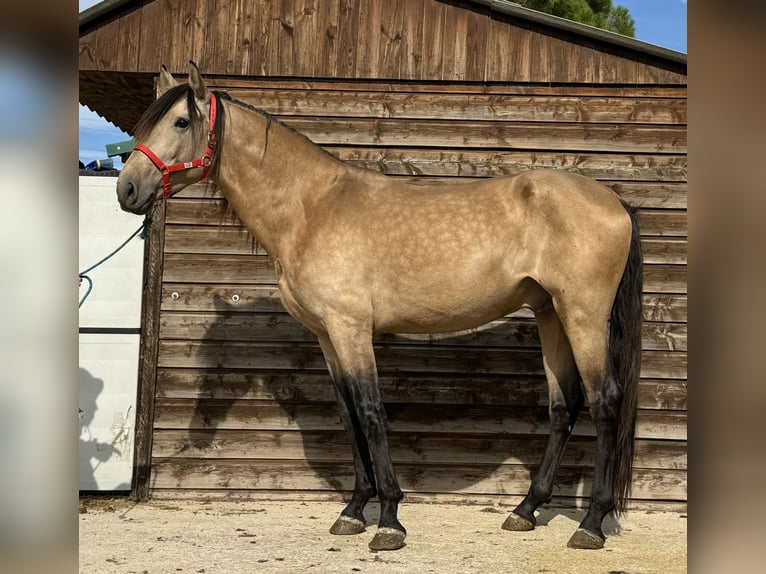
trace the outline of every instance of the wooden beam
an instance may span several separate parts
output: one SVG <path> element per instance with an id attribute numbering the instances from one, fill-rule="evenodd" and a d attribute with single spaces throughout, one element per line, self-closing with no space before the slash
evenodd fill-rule
<path id="1" fill-rule="evenodd" d="M 135 428 L 135 445 L 132 484 L 132 496 L 137 500 L 146 500 L 149 496 L 154 416 L 155 395 L 159 346 L 160 314 L 164 252 L 164 226 L 166 203 L 161 201 L 151 215 L 152 219 L 145 245 L 144 266 L 144 283 L 142 295 L 142 308 L 141 331 L 139 347 L 139 373 Z"/>

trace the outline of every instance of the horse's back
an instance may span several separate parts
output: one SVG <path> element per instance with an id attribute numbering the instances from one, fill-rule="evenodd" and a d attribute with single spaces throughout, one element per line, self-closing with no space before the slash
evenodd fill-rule
<path id="1" fill-rule="evenodd" d="M 483 262 L 496 268 L 511 266 L 521 273 L 543 272 L 542 267 L 562 264 L 561 258 L 579 255 L 580 262 L 609 260 L 613 251 L 617 260 L 624 261 L 630 240 L 630 218 L 616 194 L 606 186 L 584 176 L 556 170 L 532 170 L 515 176 L 485 179 L 471 183 L 437 186 L 398 185 L 380 190 L 372 203 L 377 206 L 359 210 L 354 216 L 372 240 L 371 247 L 387 253 L 394 244 L 405 265 L 428 266 L 436 260 L 454 265 Z M 366 211 L 372 215 L 367 218 L 362 214 Z"/>
<path id="2" fill-rule="evenodd" d="M 370 187 L 373 191 L 367 196 L 362 189 L 353 191 L 360 194 L 367 205 L 356 216 L 368 211 L 377 215 L 384 213 L 389 216 L 384 219 L 392 229 L 395 225 L 409 233 L 411 226 L 432 218 L 448 220 L 458 230 L 465 224 L 470 224 L 478 218 L 489 227 L 513 228 L 516 223 L 523 227 L 525 220 L 538 213 L 548 220 L 552 217 L 565 220 L 571 224 L 597 222 L 624 216 L 625 212 L 616 194 L 608 187 L 587 177 L 565 171 L 540 169 L 527 171 L 516 175 L 481 179 L 453 184 L 445 183 L 422 185 L 396 181 L 389 177 L 376 178 Z"/>

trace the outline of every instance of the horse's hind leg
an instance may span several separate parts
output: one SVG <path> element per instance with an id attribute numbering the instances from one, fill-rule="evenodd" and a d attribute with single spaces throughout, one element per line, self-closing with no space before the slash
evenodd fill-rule
<path id="1" fill-rule="evenodd" d="M 355 480 L 352 498 L 330 529 L 331 534 L 342 535 L 352 535 L 364 532 L 366 523 L 363 511 L 369 499 L 376 495 L 375 478 L 369 451 L 366 440 L 355 415 L 350 412 L 349 405 L 342 389 L 343 384 L 340 375 L 340 367 L 336 353 L 328 338 L 320 336 L 319 340 L 335 387 L 337 402 L 342 420 L 351 444 L 355 476 Z"/>
<path id="2" fill-rule="evenodd" d="M 398 505 L 403 495 L 393 468 L 386 433 L 386 416 L 378 386 L 378 378 L 372 344 L 371 326 L 351 321 L 339 321 L 334 325 L 328 325 L 329 337 L 337 358 L 338 372 L 338 394 L 347 407 L 361 460 L 365 464 L 365 452 L 369 453 L 369 461 L 374 471 L 374 478 L 367 479 L 372 485 L 376 485 L 381 509 L 377 532 L 369 545 L 372 550 L 394 550 L 403 547 L 407 531 L 398 520 Z M 357 462 L 357 486 L 364 489 L 364 481 L 359 478 L 359 466 Z M 364 464 L 365 473 L 369 473 L 369 465 Z"/>
<path id="3" fill-rule="evenodd" d="M 502 526 L 505 530 L 524 531 L 533 529 L 536 523 L 534 512 L 541 505 L 549 501 L 552 495 L 554 478 L 558 469 L 569 437 L 583 403 L 583 396 L 579 380 L 579 375 L 568 339 L 556 314 L 552 308 L 536 313 L 544 361 L 544 365 L 549 391 L 549 412 L 551 429 L 546 449 L 539 469 L 532 482 L 528 493 L 522 502 L 508 517 Z"/>
<path id="4" fill-rule="evenodd" d="M 581 376 L 584 391 L 596 432 L 596 443 L 597 447 L 595 468 L 588 512 L 575 533 L 568 542 L 568 546 L 573 548 L 596 549 L 603 547 L 605 539 L 601 526 L 604 517 L 615 508 L 613 488 L 620 409 L 624 393 L 612 375 L 608 366 L 606 333 L 608 332 L 606 319 L 602 325 L 594 327 L 591 321 L 583 321 L 591 324 L 591 328 L 578 328 L 573 324 L 567 329 Z"/>

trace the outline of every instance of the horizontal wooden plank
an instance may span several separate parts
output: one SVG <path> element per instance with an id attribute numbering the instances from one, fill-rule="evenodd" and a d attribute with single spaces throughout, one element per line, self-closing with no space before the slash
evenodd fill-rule
<path id="1" fill-rule="evenodd" d="M 157 458 L 197 458 L 201 459 L 306 460 L 314 462 L 352 462 L 351 448 L 344 432 L 337 431 L 311 432 L 231 430 L 157 430 L 153 436 L 152 457 Z M 400 433 L 390 432 L 388 438 L 392 460 L 396 463 L 457 464 L 473 464 L 490 465 L 513 464 L 538 465 L 541 459 L 548 439 L 542 436 L 451 435 L 443 436 L 421 433 Z M 650 468 L 687 469 L 687 443 L 680 441 L 637 440 L 635 445 L 634 468 Z M 562 464 L 569 466 L 594 466 L 596 457 L 596 444 L 592 437 L 572 437 L 565 449 Z"/>
<path id="2" fill-rule="evenodd" d="M 671 323 L 652 323 L 646 322 L 642 324 L 642 341 L 644 350 L 687 351 L 687 328 L 686 324 Z"/>
<path id="3" fill-rule="evenodd" d="M 235 283 L 268 284 L 275 285 L 277 281 L 273 261 L 270 257 L 254 255 L 230 255 L 169 253 L 164 255 L 163 282 L 212 283 Z"/>
<path id="4" fill-rule="evenodd" d="M 283 313 L 259 314 L 245 314 L 241 313 L 228 315 L 204 313 L 173 313 L 167 312 L 161 315 L 160 337 L 173 339 L 246 341 L 261 342 L 277 341 L 286 342 L 316 342 L 316 336 L 290 316 Z"/>
<path id="5" fill-rule="evenodd" d="M 242 226 L 241 222 L 237 217 L 232 217 L 227 202 L 222 199 L 201 200 L 197 199 L 179 199 L 168 200 L 166 224 L 172 224 L 201 225 L 219 227 L 226 226 Z M 686 210 L 664 209 L 639 209 L 639 223 L 642 236 L 656 236 L 685 237 L 687 233 L 687 214 Z"/>
<path id="6" fill-rule="evenodd" d="M 317 344 L 305 343 L 266 343 L 252 344 L 243 342 L 160 340 L 159 366 L 164 367 L 300 370 L 327 371 L 324 359 Z M 377 344 L 375 348 L 378 368 L 381 373 L 399 372 L 420 373 L 427 372 L 450 373 L 477 373 L 503 375 L 525 375 L 542 373 L 542 358 L 537 349 L 486 349 L 482 350 L 440 346 L 428 348 L 402 345 L 394 346 Z"/>
<path id="7" fill-rule="evenodd" d="M 158 398 L 203 399 L 276 400 L 280 402 L 335 402 L 335 394 L 328 373 L 301 372 L 235 371 L 208 369 L 164 368 L 158 371 L 156 389 Z M 419 375 L 381 376 L 379 383 L 384 402 L 407 403 L 486 405 L 548 406 L 548 392 L 544 376 L 540 374 L 523 377 L 514 377 L 483 375 L 459 375 L 455 376 Z M 639 386 L 639 409 L 685 410 L 687 403 L 687 381 L 681 380 L 641 379 Z"/>
<path id="8" fill-rule="evenodd" d="M 645 294 L 643 298 L 643 304 L 642 308 L 644 320 L 671 322 L 687 322 L 687 297 L 683 295 L 649 294 Z"/>
<path id="9" fill-rule="evenodd" d="M 487 83 L 483 82 L 451 82 L 447 81 L 422 83 L 417 83 L 387 79 L 373 81 L 362 79 L 351 81 L 340 79 L 322 79 L 236 76 L 238 77 L 215 77 L 208 80 L 210 86 L 231 91 L 258 89 L 310 91 L 328 91 L 332 90 L 356 93 L 365 92 L 389 92 L 455 94 L 474 94 L 554 96 L 613 97 L 686 98 L 689 90 L 686 86 L 664 85 L 621 85 L 569 84 L 565 85 L 518 82 Z"/>
<path id="10" fill-rule="evenodd" d="M 341 509 L 351 498 L 351 491 L 319 490 L 290 490 L 200 489 L 152 488 L 149 495 L 152 499 L 160 501 L 208 500 L 213 501 L 227 501 L 257 505 L 261 501 L 297 501 L 309 504 L 319 502 L 333 502 Z M 403 504 L 453 504 L 481 506 L 498 506 L 506 508 L 509 512 L 521 502 L 525 495 L 491 494 L 487 495 L 483 494 L 407 492 L 403 499 Z M 685 500 L 672 501 L 666 500 L 648 500 L 631 498 L 628 503 L 627 511 L 635 510 L 659 512 L 688 513 L 688 505 Z M 590 499 L 586 497 L 564 496 L 554 496 L 547 506 L 559 508 L 587 508 Z M 334 512 L 327 519 L 331 522 L 335 517 Z"/>
<path id="11" fill-rule="evenodd" d="M 343 430 L 336 405 L 332 403 L 293 403 L 268 401 L 203 399 L 192 401 L 177 399 L 156 399 L 154 429 L 193 429 L 270 430 L 274 431 L 295 430 L 308 431 Z M 449 405 L 386 403 L 386 409 L 390 431 L 395 432 L 415 432 L 461 434 L 486 434 L 501 433 L 548 436 L 549 420 L 547 407 Z M 643 410 L 638 411 L 636 438 L 686 440 L 687 428 L 687 414 L 682 411 Z M 582 411 L 573 431 L 573 436 L 596 436 L 588 411 Z"/>
<path id="12" fill-rule="evenodd" d="M 603 180 L 602 183 L 609 186 L 623 199 L 633 206 L 646 209 L 687 209 L 687 188 L 686 183 L 676 182 L 658 182 L 654 181 L 642 182 Z"/>
<path id="13" fill-rule="evenodd" d="M 504 349 L 491 348 L 483 349 L 443 346 L 429 346 L 385 345 L 379 344 L 375 348 L 378 370 L 383 374 L 406 373 L 461 373 L 470 374 L 519 375 L 542 374 L 542 358 L 538 350 L 522 348 Z M 284 370 L 304 369 L 325 372 L 326 366 L 318 345 L 303 343 L 265 343 L 253 344 L 241 342 L 160 340 L 158 367 L 210 368 Z M 640 376 L 649 378 L 686 379 L 687 357 L 685 352 L 675 351 L 643 351 Z"/>
<path id="14" fill-rule="evenodd" d="M 229 95 L 276 116 L 323 116 L 375 118 L 422 119 L 530 121 L 605 123 L 687 124 L 686 101 L 682 99 L 573 96 L 536 96 L 511 94 L 497 95 L 488 94 L 412 93 L 369 91 L 344 92 L 336 90 L 288 90 L 251 88 L 228 90 Z"/>
<path id="15" fill-rule="evenodd" d="M 165 282 L 162 287 L 162 311 L 196 311 L 205 312 L 210 311 L 231 313 L 236 312 L 275 312 L 284 311 L 277 287 L 272 285 L 196 284 Z M 645 294 L 643 302 L 644 320 L 670 322 L 687 322 L 687 296 L 679 294 Z M 532 318 L 532 313 L 526 309 L 513 314 L 513 316 Z"/>
<path id="16" fill-rule="evenodd" d="M 281 301 L 278 288 L 275 284 L 256 285 L 228 284 L 204 284 L 165 282 L 163 286 L 161 302 L 161 311 L 205 311 L 228 312 L 274 312 L 285 311 Z M 664 304 L 673 307 L 669 302 Z"/>
<path id="17" fill-rule="evenodd" d="M 642 236 L 687 237 L 687 211 L 681 210 L 639 209 L 638 214 L 639 225 Z"/>
<path id="18" fill-rule="evenodd" d="M 250 370 L 239 371 L 181 368 L 163 368 L 158 371 L 157 396 L 162 398 L 199 399 L 212 398 L 250 400 L 275 400 L 281 403 L 294 402 L 335 402 L 335 394 L 328 372 L 297 371 L 285 373 L 281 372 Z M 542 375 L 535 375 L 524 377 L 499 377 L 475 375 L 441 376 L 435 375 L 383 375 L 379 381 L 382 395 L 386 402 L 441 404 L 512 404 L 531 406 L 545 406 L 548 400 L 546 384 Z"/>
<path id="19" fill-rule="evenodd" d="M 408 120 L 352 118 L 319 119 L 309 118 L 284 118 L 284 123 L 319 145 L 392 146 L 451 148 L 469 149 L 474 148 L 546 150 L 637 153 L 685 153 L 687 148 L 686 127 L 644 124 L 581 124 L 563 123 L 450 121 L 440 120 Z"/>
<path id="20" fill-rule="evenodd" d="M 644 293 L 652 292 L 655 293 L 671 293 L 682 294 L 687 292 L 687 269 L 685 265 L 650 265 L 644 265 L 644 278 L 643 287 Z"/>
<path id="21" fill-rule="evenodd" d="M 687 265 L 687 242 L 686 238 L 663 237 L 665 238 L 647 237 L 642 239 L 642 252 L 644 264 L 662 264 Z"/>
<path id="22" fill-rule="evenodd" d="M 169 339 L 270 342 L 316 342 L 316 336 L 286 313 L 245 314 L 241 313 L 226 314 L 214 313 L 177 313 L 165 312 L 160 318 L 160 337 Z M 395 344 L 451 345 L 493 347 L 539 347 L 540 343 L 535 320 L 502 318 L 476 329 L 455 333 L 398 335 L 388 334 L 376 336 L 375 342 L 388 345 Z M 687 329 L 685 324 L 644 322 L 642 326 L 643 336 L 643 349 L 648 350 L 686 350 Z"/>
<path id="23" fill-rule="evenodd" d="M 219 227 L 185 224 L 166 225 L 165 232 L 165 253 L 206 253 L 210 254 L 269 255 L 260 244 L 244 226 L 217 226 Z"/>
<path id="24" fill-rule="evenodd" d="M 348 490 L 353 487 L 353 467 L 347 464 L 323 463 L 310 464 L 298 461 L 255 461 L 172 459 L 168 461 L 156 461 L 152 463 L 151 488 L 297 489 Z M 504 465 L 490 470 L 475 465 L 415 465 L 401 464 L 394 468 L 403 491 L 440 492 L 460 492 L 474 494 L 523 494 L 528 490 L 533 470 L 521 465 Z M 634 472 L 632 496 L 636 498 L 671 500 L 686 500 L 687 476 L 684 470 L 650 470 L 638 469 Z M 558 472 L 553 494 L 574 496 L 590 491 L 592 473 L 584 469 L 563 466 Z"/>
<path id="25" fill-rule="evenodd" d="M 246 228 L 238 226 L 207 226 L 183 224 L 179 225 L 167 225 L 165 231 L 165 244 L 164 249 L 166 253 L 194 253 L 252 255 L 268 255 L 265 250 Z M 642 240 L 644 263 L 686 264 L 687 247 L 685 238 L 665 238 L 647 237 Z"/>

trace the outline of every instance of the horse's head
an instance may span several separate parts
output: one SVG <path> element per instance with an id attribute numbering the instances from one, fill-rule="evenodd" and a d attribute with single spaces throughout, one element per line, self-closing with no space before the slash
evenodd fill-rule
<path id="1" fill-rule="evenodd" d="M 212 115 L 211 110 L 211 96 L 195 64 L 191 61 L 188 84 L 178 84 L 163 65 L 158 86 L 159 97 L 144 113 L 134 130 L 136 147 L 122 169 L 117 182 L 117 197 L 123 210 L 139 214 L 145 214 L 156 200 L 168 197 L 205 177 L 210 166 L 215 146 L 213 130 L 216 114 L 216 98 L 212 97 Z"/>

